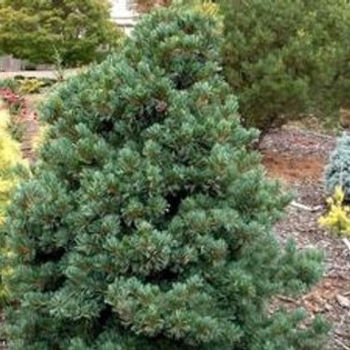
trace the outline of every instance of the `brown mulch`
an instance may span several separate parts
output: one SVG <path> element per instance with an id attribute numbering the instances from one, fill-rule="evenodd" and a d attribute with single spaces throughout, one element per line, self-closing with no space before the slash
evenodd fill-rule
<path id="1" fill-rule="evenodd" d="M 315 247 L 322 249 L 326 254 L 326 269 L 323 279 L 308 293 L 297 299 L 293 299 L 281 297 L 279 302 L 288 307 L 303 306 L 312 317 L 319 313 L 332 323 L 333 328 L 328 343 L 327 350 L 350 350 L 350 252 L 341 238 L 332 236 L 318 225 L 317 219 L 325 212 L 325 200 L 326 196 L 323 186 L 323 173 L 331 152 L 335 146 L 335 138 L 329 136 L 301 130 L 284 129 L 272 132 L 264 139 L 261 147 L 264 159 L 264 163 L 269 176 L 281 179 L 284 184 L 295 193 L 295 202 L 316 209 L 311 211 L 290 206 L 286 209 L 286 217 L 275 226 L 275 231 L 279 239 L 284 243 L 289 237 L 293 237 L 300 248 Z"/>
<path id="2" fill-rule="evenodd" d="M 33 114 L 28 115 L 28 119 L 24 121 L 25 129 L 25 135 L 21 145 L 21 150 L 24 158 L 29 160 L 30 163 L 33 163 L 35 160 L 35 155 L 33 149 L 33 142 L 34 138 L 37 134 L 39 131 L 39 126 Z"/>
<path id="3" fill-rule="evenodd" d="M 26 95 L 25 98 L 28 105 L 28 110 L 24 123 L 25 131 L 23 140 L 21 146 L 21 150 L 24 158 L 28 159 L 31 163 L 35 161 L 35 155 L 33 149 L 33 141 L 35 137 L 39 131 L 39 126 L 37 112 L 37 99 L 36 95 L 35 98 L 31 95 Z"/>

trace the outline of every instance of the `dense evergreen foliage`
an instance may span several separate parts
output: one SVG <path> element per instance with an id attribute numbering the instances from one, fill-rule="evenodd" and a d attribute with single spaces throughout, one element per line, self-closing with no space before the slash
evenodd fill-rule
<path id="1" fill-rule="evenodd" d="M 345 132 L 338 140 L 337 144 L 333 152 L 330 157 L 329 162 L 326 168 L 325 173 L 325 186 L 327 193 L 332 195 L 337 185 L 341 186 L 345 194 L 345 200 L 350 203 L 350 136 Z"/>
<path id="2" fill-rule="evenodd" d="M 280 126 L 293 118 L 299 118 L 300 114 L 315 113 L 320 117 L 337 112 L 341 106 L 350 105 L 346 95 L 350 85 L 349 52 L 350 8 L 347 0 L 252 0 L 248 1 L 228 0 L 222 2 L 224 16 L 225 40 L 223 55 L 226 78 L 239 97 L 240 109 L 245 125 L 257 127 L 264 133 L 272 127 Z"/>
<path id="3" fill-rule="evenodd" d="M 288 200 L 277 183 L 266 180 L 258 154 L 247 151 L 257 132 L 242 128 L 237 115 L 237 100 L 221 76 L 217 23 L 198 13 L 172 8 L 158 10 L 144 17 L 121 53 L 63 84 L 50 99 L 43 111 L 43 120 L 51 125 L 32 179 L 22 184 L 15 196 L 6 225 L 7 243 L 13 253 L 7 262 L 13 273 L 8 278 L 13 300 L 6 316 L 12 349 L 39 350 L 153 350 L 198 349 L 237 350 L 320 349 L 323 343 L 324 325 L 318 321 L 308 328 L 298 328 L 302 313 L 288 314 L 282 311 L 270 316 L 265 310 L 273 294 L 288 291 L 301 292 L 320 277 L 320 255 L 315 251 L 298 252 L 292 243 L 282 250 L 272 232 L 272 226 L 280 216 Z"/>

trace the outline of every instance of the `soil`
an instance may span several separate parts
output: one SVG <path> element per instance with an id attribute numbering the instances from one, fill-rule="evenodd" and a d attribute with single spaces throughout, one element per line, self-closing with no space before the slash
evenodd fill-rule
<path id="1" fill-rule="evenodd" d="M 271 133 L 266 136 L 261 146 L 265 166 L 269 176 L 280 179 L 285 186 L 295 194 L 294 203 L 301 204 L 308 208 L 291 205 L 286 208 L 286 217 L 275 225 L 275 232 L 282 244 L 290 237 L 294 238 L 299 248 L 316 247 L 322 249 L 326 255 L 326 269 L 323 279 L 306 294 L 295 299 L 279 296 L 278 303 L 291 308 L 303 306 L 307 310 L 310 316 L 323 315 L 333 325 L 327 346 L 327 350 L 350 350 L 350 250 L 341 238 L 332 236 L 318 225 L 318 219 L 326 210 L 325 202 L 326 194 L 323 188 L 323 174 L 330 155 L 335 146 L 335 138 L 329 136 L 302 130 L 282 129 Z"/>

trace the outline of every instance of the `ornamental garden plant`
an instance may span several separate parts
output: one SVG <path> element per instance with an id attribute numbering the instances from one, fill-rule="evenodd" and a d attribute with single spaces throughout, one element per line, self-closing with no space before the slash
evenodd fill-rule
<path id="1" fill-rule="evenodd" d="M 338 185 L 344 193 L 343 197 L 342 202 L 350 203 L 350 136 L 345 132 L 342 136 L 338 138 L 336 146 L 334 150 L 330 156 L 329 161 L 325 169 L 324 180 L 324 185 L 327 195 L 333 194 L 333 193 Z"/>
<path id="2" fill-rule="evenodd" d="M 24 96 L 9 87 L 0 88 L 0 101 L 2 108 L 2 110 L 7 109 L 3 113 L 8 118 L 3 118 L 3 121 L 6 125 L 7 130 L 10 132 L 12 138 L 19 142 L 23 141 L 24 136 L 26 127 L 25 126 L 25 121 L 28 117 L 28 107 L 27 102 Z"/>
<path id="3" fill-rule="evenodd" d="M 321 254 L 312 250 L 298 251 L 292 242 L 280 248 L 271 227 L 283 214 L 283 210 L 290 198 L 283 193 L 278 183 L 266 179 L 258 154 L 250 151 L 258 132 L 243 127 L 239 121 L 237 99 L 221 75 L 218 23 L 206 15 L 176 7 L 157 9 L 143 17 L 122 51 L 57 87 L 42 110 L 43 121 L 50 126 L 37 163 L 32 170 L 33 176 L 20 186 L 9 209 L 5 226 L 6 244 L 12 253 L 4 262 L 13 272 L 5 277 L 12 294 L 6 314 L 8 338 L 12 349 L 39 350 L 137 349 L 148 350 L 206 349 L 233 350 L 322 349 L 326 327 L 318 318 L 307 327 L 299 327 L 303 319 L 303 312 L 288 313 L 282 310 L 269 314 L 266 307 L 275 293 L 303 292 L 322 275 Z"/>
<path id="4" fill-rule="evenodd" d="M 324 184 L 326 195 L 330 197 L 327 200 L 328 208 L 328 212 L 319 218 L 320 225 L 330 230 L 334 234 L 342 236 L 350 236 L 350 219 L 349 215 L 350 189 L 350 137 L 345 131 L 342 136 L 338 138 L 335 148 L 331 154 L 327 165 L 325 169 L 324 180 Z"/>

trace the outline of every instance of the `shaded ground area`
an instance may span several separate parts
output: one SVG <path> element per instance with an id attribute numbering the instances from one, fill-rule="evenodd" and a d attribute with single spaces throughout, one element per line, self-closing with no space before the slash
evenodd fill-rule
<path id="1" fill-rule="evenodd" d="M 308 207 L 313 210 L 305 210 L 290 205 L 287 209 L 285 218 L 274 227 L 279 239 L 284 242 L 291 236 L 295 239 L 299 248 L 314 247 L 323 249 L 326 254 L 326 270 L 324 278 L 307 294 L 297 299 L 286 298 L 281 296 L 276 298 L 279 304 L 292 308 L 302 306 L 308 310 L 310 319 L 321 313 L 334 325 L 327 349 L 332 350 L 350 350 L 350 252 L 341 238 L 331 236 L 324 230 L 319 227 L 317 220 L 325 211 L 325 201 L 326 195 L 323 190 L 322 181 L 324 169 L 330 153 L 335 148 L 335 139 L 329 136 L 299 130 L 282 130 L 268 134 L 262 145 L 264 160 L 269 176 L 280 178 L 287 187 L 295 193 L 295 201 Z"/>

